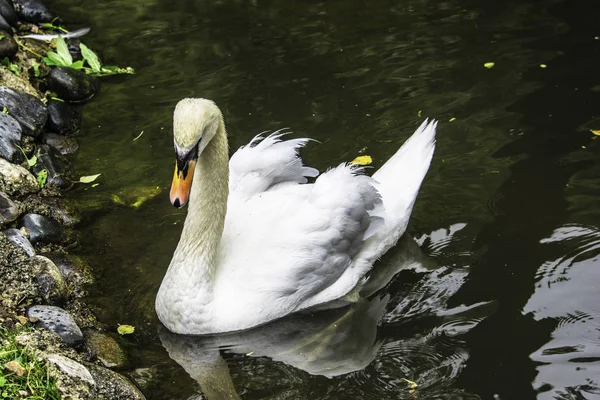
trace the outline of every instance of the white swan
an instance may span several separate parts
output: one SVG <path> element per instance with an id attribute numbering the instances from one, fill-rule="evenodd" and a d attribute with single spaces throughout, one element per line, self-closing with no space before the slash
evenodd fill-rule
<path id="1" fill-rule="evenodd" d="M 303 166 L 297 152 L 309 139 L 281 140 L 281 134 L 273 134 L 263 139 L 259 136 L 237 151 L 228 163 L 228 144 L 222 113 L 212 101 L 204 99 L 183 99 L 177 104 L 174 114 L 174 139 L 177 161 L 171 192 L 171 202 L 179 207 L 191 202 L 180 239 L 156 298 L 156 312 L 161 322 L 171 331 L 182 334 L 207 334 L 242 330 L 263 324 L 297 311 L 315 307 L 331 307 L 355 300 L 373 263 L 396 243 L 405 230 L 421 183 L 429 167 L 434 152 L 436 121 L 424 122 L 413 135 L 371 178 L 361 174 L 361 167 L 343 164 L 319 176 L 313 184 L 307 184 L 307 178 L 319 175 L 315 169 Z"/>

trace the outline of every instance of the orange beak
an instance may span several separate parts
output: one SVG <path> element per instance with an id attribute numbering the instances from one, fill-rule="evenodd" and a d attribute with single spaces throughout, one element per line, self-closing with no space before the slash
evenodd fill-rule
<path id="1" fill-rule="evenodd" d="M 186 205 L 189 199 L 190 190 L 196 163 L 195 159 L 188 161 L 183 169 L 180 169 L 176 163 L 170 194 L 170 202 L 176 207 L 180 208 Z"/>

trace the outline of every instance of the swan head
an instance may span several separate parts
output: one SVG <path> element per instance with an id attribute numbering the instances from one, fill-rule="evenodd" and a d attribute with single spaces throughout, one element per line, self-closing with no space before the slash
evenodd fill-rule
<path id="1" fill-rule="evenodd" d="M 173 205 L 180 208 L 187 204 L 196 163 L 199 156 L 214 136 L 223 120 L 222 113 L 213 101 L 200 98 L 188 98 L 180 100 L 175 108 L 173 121 L 174 144 L 176 155 L 176 166 L 170 193 L 170 200 Z"/>

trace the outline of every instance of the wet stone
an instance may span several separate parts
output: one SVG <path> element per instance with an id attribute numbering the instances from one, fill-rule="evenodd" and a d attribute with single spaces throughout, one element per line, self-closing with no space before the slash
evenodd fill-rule
<path id="1" fill-rule="evenodd" d="M 49 259 L 43 256 L 38 255 L 31 258 L 31 263 L 38 266 L 40 272 L 35 277 L 40 296 L 44 299 L 45 303 L 53 305 L 60 305 L 64 303 L 67 293 L 67 286 L 56 265 Z"/>
<path id="2" fill-rule="evenodd" d="M 9 242 L 15 246 L 20 248 L 24 250 L 30 257 L 35 255 L 35 250 L 33 246 L 29 241 L 25 235 L 18 229 L 12 228 L 6 230 L 2 232 L 7 238 Z"/>
<path id="3" fill-rule="evenodd" d="M 76 283 L 79 287 L 80 286 L 91 281 L 90 274 L 82 260 L 79 257 L 63 253 L 51 252 L 40 254 L 50 259 L 55 264 L 63 278 L 67 281 Z"/>
<path id="4" fill-rule="evenodd" d="M 26 315 L 32 320 L 36 320 L 39 325 L 45 329 L 59 336 L 65 344 L 73 347 L 79 345 L 83 342 L 83 334 L 79 327 L 75 322 L 71 315 L 65 310 L 59 307 L 44 305 L 37 305 L 29 308 Z"/>
<path id="5" fill-rule="evenodd" d="M 0 156 L 14 163 L 19 164 L 25 160 L 22 152 L 19 148 L 22 138 L 22 129 L 18 122 L 11 116 L 4 113 L 0 113 Z"/>
<path id="6" fill-rule="evenodd" d="M 92 375 L 96 383 L 98 398 L 115 399 L 141 400 L 145 400 L 145 397 L 136 386 L 123 376 L 109 369 L 94 365 L 89 365 L 88 368 Z"/>
<path id="7" fill-rule="evenodd" d="M 48 76 L 48 85 L 49 89 L 57 94 L 59 98 L 69 102 L 82 102 L 88 100 L 95 95 L 97 88 L 97 80 L 81 71 L 66 67 L 53 67 Z"/>
<path id="8" fill-rule="evenodd" d="M 0 31 L 12 32 L 11 31 L 12 29 L 10 25 L 1 14 L 0 16 Z"/>
<path id="9" fill-rule="evenodd" d="M 10 25 L 14 27 L 16 27 L 18 22 L 18 17 L 16 12 L 12 6 L 11 6 L 7 0 L 0 0 L 0 16 L 2 16 L 5 21 Z"/>
<path id="10" fill-rule="evenodd" d="M 19 207 L 4 193 L 0 191 L 0 224 L 8 223 L 13 221 L 17 219 L 21 212 Z"/>
<path id="11" fill-rule="evenodd" d="M 38 137 L 46 123 L 48 112 L 44 103 L 34 96 L 27 93 L 17 91 L 7 87 L 0 87 L 0 109 L 6 108 L 9 115 L 16 119 L 21 126 L 23 135 Z"/>
<path id="12" fill-rule="evenodd" d="M 0 58 L 11 58 L 17 53 L 18 49 L 18 45 L 10 33 L 3 29 L 4 30 L 0 30 Z"/>
<path id="13" fill-rule="evenodd" d="M 78 151 L 79 145 L 76 139 L 58 134 L 46 132 L 43 137 L 43 143 L 47 144 L 56 150 L 62 155 L 66 155 L 73 154 Z"/>
<path id="14" fill-rule="evenodd" d="M 95 383 L 91 374 L 87 368 L 78 362 L 64 356 L 57 354 L 52 354 L 47 357 L 48 363 L 55 366 L 64 373 L 73 378 L 76 378 L 88 383 L 93 386 Z"/>
<path id="15" fill-rule="evenodd" d="M 44 144 L 37 147 L 35 155 L 37 158 L 37 163 L 32 167 L 32 171 L 37 174 L 44 169 L 47 171 L 47 179 L 46 184 L 53 185 L 61 189 L 69 189 L 73 184 L 68 175 L 70 171 L 70 162 L 56 150 L 48 145 Z"/>
<path id="16" fill-rule="evenodd" d="M 50 100 L 48 103 L 48 108 L 49 116 L 45 127 L 50 131 L 64 135 L 74 135 L 79 133 L 82 119 L 80 107 L 65 102 L 54 100 Z"/>
<path id="17" fill-rule="evenodd" d="M 38 192 L 40 189 L 35 177 L 27 170 L 19 165 L 15 165 L 0 157 L 0 189 L 10 195 L 16 195 L 14 194 L 23 195 Z"/>
<path id="18" fill-rule="evenodd" d="M 42 2 L 38 0 L 13 0 L 18 14 L 24 20 L 28 22 L 35 23 L 51 22 L 54 18 L 53 14 L 47 6 Z"/>
<path id="19" fill-rule="evenodd" d="M 127 363 L 127 358 L 125 353 L 114 338 L 107 334 L 95 331 L 86 331 L 86 339 L 85 348 L 91 355 L 96 357 L 106 368 L 123 368 Z"/>
<path id="20" fill-rule="evenodd" d="M 64 228 L 56 220 L 37 214 L 26 214 L 21 220 L 18 227 L 24 227 L 27 231 L 32 244 L 41 243 L 59 243 L 64 240 L 65 236 Z"/>

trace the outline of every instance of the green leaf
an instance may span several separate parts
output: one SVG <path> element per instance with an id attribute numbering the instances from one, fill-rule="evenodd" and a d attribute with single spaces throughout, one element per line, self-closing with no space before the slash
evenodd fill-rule
<path id="1" fill-rule="evenodd" d="M 95 53 L 88 47 L 84 44 L 80 42 L 80 48 L 82 56 L 87 63 L 88 63 L 94 72 L 100 72 L 102 67 L 99 59 Z"/>
<path id="2" fill-rule="evenodd" d="M 36 165 L 37 161 L 37 156 L 33 155 L 31 158 L 27 159 L 27 164 L 28 162 L 29 167 L 32 167 Z"/>
<path id="3" fill-rule="evenodd" d="M 58 36 L 56 40 L 56 46 L 58 55 L 62 58 L 66 66 L 70 66 L 73 62 L 71 54 L 69 52 L 68 47 L 63 37 L 62 36 Z"/>
<path id="4" fill-rule="evenodd" d="M 11 65 L 10 64 L 10 59 L 9 61 L 8 57 L 4 57 L 1 61 L 0 59 L 0 64 L 4 65 L 5 66 Z"/>
<path id="5" fill-rule="evenodd" d="M 4 387 L 2 386 L 6 385 L 7 381 L 5 377 L 4 376 L 0 376 L 0 387 Z"/>
<path id="6" fill-rule="evenodd" d="M 3 40 L 5 37 L 5 35 L 0 35 L 0 40 Z"/>
<path id="7" fill-rule="evenodd" d="M 56 52 L 50 51 L 46 54 L 48 55 L 42 59 L 47 65 L 52 66 L 65 66 L 68 64 L 65 64 L 63 59 Z"/>
<path id="8" fill-rule="evenodd" d="M 79 60 L 70 65 L 71 68 L 75 69 L 79 69 L 83 68 L 84 62 L 83 60 Z"/>
<path id="9" fill-rule="evenodd" d="M 125 335 L 134 333 L 135 329 L 135 327 L 130 325 L 119 325 L 117 329 L 117 332 L 121 335 Z"/>
<path id="10" fill-rule="evenodd" d="M 97 175 L 83 176 L 81 177 L 79 181 L 81 183 L 90 183 L 95 181 L 101 174 L 95 174 Z"/>
<path id="11" fill-rule="evenodd" d="M 3 112 L 1 113 L 8 114 L 8 110 L 6 106 L 4 106 L 2 111 Z"/>
<path id="12" fill-rule="evenodd" d="M 37 181 L 41 189 L 42 188 L 46 185 L 46 183 L 48 176 L 48 171 L 45 169 L 43 169 L 37 173 L 36 178 Z"/>
<path id="13" fill-rule="evenodd" d="M 32 63 L 32 67 L 34 71 L 34 75 L 35 77 L 39 77 L 40 76 L 39 65 L 37 62 L 33 61 Z"/>

